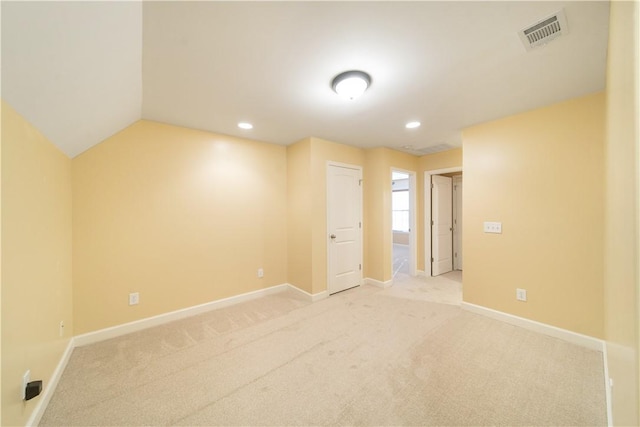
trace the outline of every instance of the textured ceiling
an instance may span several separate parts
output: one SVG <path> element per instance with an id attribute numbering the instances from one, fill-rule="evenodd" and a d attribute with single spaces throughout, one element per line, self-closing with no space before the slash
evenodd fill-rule
<path id="1" fill-rule="evenodd" d="M 408 151 L 460 145 L 460 130 L 464 127 L 604 89 L 608 25 L 608 2 L 144 2 L 75 2 L 14 3 L 2 1 L 2 97 L 72 157 L 141 118 L 287 145 L 310 135 L 361 147 L 385 146 Z M 566 11 L 569 34 L 527 53 L 516 32 L 562 8 Z M 341 99 L 330 89 L 330 81 L 337 73 L 358 68 L 372 75 L 372 87 L 361 97 L 352 101 Z M 403 125 L 412 119 L 423 122 L 419 129 L 407 130 Z M 236 128 L 239 121 L 252 122 L 255 129 L 247 131 Z"/>

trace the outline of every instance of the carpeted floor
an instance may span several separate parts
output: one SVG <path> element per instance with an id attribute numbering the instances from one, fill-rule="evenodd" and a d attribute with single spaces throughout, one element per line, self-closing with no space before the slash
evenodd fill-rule
<path id="1" fill-rule="evenodd" d="M 410 264 L 409 255 L 409 245 L 393 243 L 393 274 L 394 278 L 399 273 L 409 275 L 410 273 L 409 268 Z"/>
<path id="2" fill-rule="evenodd" d="M 75 349 L 56 391 L 42 419 L 41 425 L 377 425 L 606 425 L 602 354 L 462 310 L 454 304 L 434 303 L 407 293 L 391 295 L 390 290 L 363 286 L 312 304 L 302 300 L 292 290 L 100 343 Z"/>

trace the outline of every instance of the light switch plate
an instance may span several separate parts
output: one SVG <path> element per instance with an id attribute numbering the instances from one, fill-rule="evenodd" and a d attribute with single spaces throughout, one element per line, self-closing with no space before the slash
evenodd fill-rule
<path id="1" fill-rule="evenodd" d="M 484 232 L 486 233 L 490 233 L 501 234 L 502 232 L 502 223 L 500 222 L 484 222 Z"/>

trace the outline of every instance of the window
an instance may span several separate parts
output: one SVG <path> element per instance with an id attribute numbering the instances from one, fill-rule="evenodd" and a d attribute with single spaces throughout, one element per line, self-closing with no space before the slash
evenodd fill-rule
<path id="1" fill-rule="evenodd" d="M 393 231 L 409 232 L 409 190 L 397 190 L 392 192 L 392 227 Z"/>

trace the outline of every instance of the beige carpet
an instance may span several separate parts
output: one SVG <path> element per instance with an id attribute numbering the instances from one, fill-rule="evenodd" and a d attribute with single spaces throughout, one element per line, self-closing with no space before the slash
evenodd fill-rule
<path id="1" fill-rule="evenodd" d="M 40 425 L 430 425 L 606 425 L 602 354 L 461 310 L 458 306 L 389 295 L 387 290 L 363 286 L 309 305 L 289 291 L 75 350 Z"/>
<path id="2" fill-rule="evenodd" d="M 444 304 L 460 305 L 462 301 L 462 271 L 453 271 L 442 275 L 434 277 L 413 277 L 406 274 L 399 273 L 394 277 L 392 286 L 384 290 L 381 294 L 384 295 L 439 303 Z"/>

